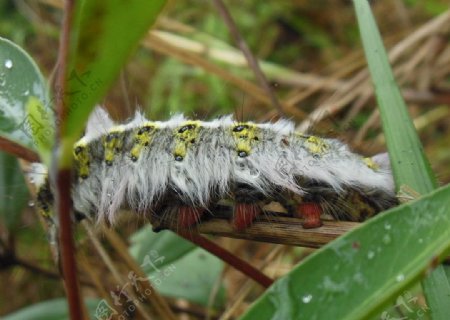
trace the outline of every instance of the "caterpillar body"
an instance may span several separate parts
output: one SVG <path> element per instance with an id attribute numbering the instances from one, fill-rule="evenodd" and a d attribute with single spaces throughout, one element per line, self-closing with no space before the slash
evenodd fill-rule
<path id="1" fill-rule="evenodd" d="M 184 227 L 197 223 L 202 215 L 211 212 L 216 205 L 222 202 L 233 203 L 234 211 L 233 223 L 238 230 L 247 227 L 267 203 L 278 202 L 291 214 L 305 218 L 304 227 L 317 227 L 321 225 L 320 215 L 327 214 L 336 219 L 360 221 L 396 204 L 395 192 L 387 154 L 381 154 L 368 159 L 350 151 L 347 145 L 337 140 L 308 135 L 295 131 L 293 122 L 282 120 L 273 123 L 237 122 L 230 116 L 209 121 L 189 120 L 178 114 L 167 121 L 149 121 L 139 112 L 126 124 L 116 125 L 102 108 L 97 108 L 91 116 L 84 137 L 75 144 L 73 151 L 74 163 L 72 195 L 75 211 L 112 224 L 117 218 L 119 209 L 128 208 L 139 214 L 147 215 L 151 221 L 167 214 L 176 214 L 180 226 Z M 38 207 L 44 216 L 48 216 L 53 199 L 50 186 L 47 179 L 40 182 L 41 187 L 38 192 Z"/>

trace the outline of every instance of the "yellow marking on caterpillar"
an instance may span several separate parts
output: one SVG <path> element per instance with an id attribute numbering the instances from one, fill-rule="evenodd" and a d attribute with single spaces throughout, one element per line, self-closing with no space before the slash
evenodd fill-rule
<path id="1" fill-rule="evenodd" d="M 245 157 L 249 155 L 252 151 L 252 147 L 255 141 L 259 140 L 258 135 L 258 128 L 255 124 L 251 123 L 239 123 L 232 127 L 232 134 L 236 143 L 236 150 L 239 157 Z"/>
<path id="2" fill-rule="evenodd" d="M 153 139 L 154 134 L 158 126 L 153 122 L 146 122 L 138 128 L 135 132 L 134 139 L 134 144 L 130 152 L 130 156 L 132 161 L 137 161 L 141 153 L 143 148 L 149 145 Z"/>
<path id="3" fill-rule="evenodd" d="M 104 159 L 107 165 L 111 166 L 116 155 L 119 154 L 123 146 L 123 134 L 124 130 L 122 126 L 118 127 L 112 128 L 104 138 L 103 143 L 105 149 L 104 152 Z"/>
<path id="4" fill-rule="evenodd" d="M 83 179 L 84 179 L 88 178 L 90 171 L 89 173 L 90 158 L 88 146 L 86 142 L 83 139 L 79 141 L 74 145 L 73 154 L 76 162 L 78 165 L 78 175 Z"/>
<path id="5" fill-rule="evenodd" d="M 309 151 L 314 154 L 322 155 L 323 154 L 329 149 L 329 145 L 322 139 L 316 136 L 309 136 L 306 140 L 306 146 Z"/>
<path id="6" fill-rule="evenodd" d="M 182 161 L 185 157 L 187 153 L 189 146 L 195 143 L 197 138 L 199 134 L 199 130 L 201 126 L 201 121 L 186 121 L 179 127 L 174 131 L 175 141 L 175 146 L 173 151 L 174 159 L 177 161 Z"/>
<path id="7" fill-rule="evenodd" d="M 375 162 L 369 157 L 365 157 L 367 158 L 363 158 L 363 162 L 365 163 L 367 167 L 375 171 L 379 169 L 379 165 Z"/>
<path id="8" fill-rule="evenodd" d="M 295 131 L 294 134 L 297 137 L 304 139 L 307 139 L 311 136 L 306 134 L 305 134 L 301 132 Z"/>

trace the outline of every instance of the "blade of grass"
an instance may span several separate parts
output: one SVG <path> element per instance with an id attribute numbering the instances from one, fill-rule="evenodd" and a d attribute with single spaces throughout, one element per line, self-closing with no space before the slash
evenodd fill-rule
<path id="1" fill-rule="evenodd" d="M 422 194 L 428 193 L 437 187 L 437 182 L 424 153 L 419 139 L 395 80 L 374 18 L 367 0 L 353 0 L 359 24 L 361 36 L 371 75 L 375 88 L 376 95 L 379 106 L 381 117 L 397 189 L 405 185 Z M 450 312 L 450 305 L 447 300 L 450 295 L 450 283 L 441 265 L 422 282 L 428 304 L 432 311 L 433 319 L 447 319 Z"/>
<path id="2" fill-rule="evenodd" d="M 361 35 L 378 103 L 387 145 L 396 183 L 397 190 L 403 185 L 407 185 L 422 194 L 428 193 L 437 187 L 437 181 L 423 152 L 421 144 L 398 87 L 395 80 L 375 21 L 371 12 L 369 4 L 364 0 L 354 0 Z"/>
<path id="3" fill-rule="evenodd" d="M 115 0 L 87 1 L 77 1 L 76 11 L 71 36 L 70 54 L 67 78 L 68 86 L 66 91 L 58 93 L 63 95 L 65 103 L 68 107 L 64 115 L 67 119 L 62 125 L 62 158 L 65 168 L 70 166 L 73 143 L 79 138 L 83 125 L 94 106 L 105 94 L 110 86 L 117 77 L 127 58 L 153 23 L 165 4 L 166 0 L 156 0 L 152 1 L 140 0 L 127 1 Z"/>

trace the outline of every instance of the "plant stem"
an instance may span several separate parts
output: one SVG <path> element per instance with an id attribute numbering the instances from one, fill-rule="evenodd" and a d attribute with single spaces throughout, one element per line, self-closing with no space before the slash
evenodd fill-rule
<path id="1" fill-rule="evenodd" d="M 64 99 L 64 95 L 67 88 L 67 68 L 69 52 L 70 38 L 70 33 L 74 11 L 75 0 L 66 0 L 64 7 L 64 15 L 58 57 L 58 73 L 54 93 L 57 97 L 56 102 L 57 119 L 56 142 L 57 142 L 53 162 L 53 171 L 57 170 L 56 177 L 56 188 L 55 192 L 56 200 L 56 209 L 60 223 L 59 235 L 61 247 L 61 259 L 62 269 L 68 301 L 69 309 L 70 319 L 75 320 L 84 319 L 84 308 L 81 301 L 75 258 L 75 249 L 72 231 L 71 214 L 72 209 L 71 192 L 71 169 L 61 167 L 59 159 L 58 147 L 61 143 L 63 139 L 66 116 L 66 105 Z"/>

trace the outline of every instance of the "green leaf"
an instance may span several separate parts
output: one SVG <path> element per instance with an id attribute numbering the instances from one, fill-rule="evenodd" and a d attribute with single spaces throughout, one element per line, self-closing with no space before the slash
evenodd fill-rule
<path id="1" fill-rule="evenodd" d="M 28 118 L 26 110 L 26 105 L 30 97 L 34 97 L 39 100 L 47 103 L 46 108 L 50 111 L 46 85 L 41 73 L 32 58 L 22 49 L 7 39 L 0 38 L 0 135 L 7 138 L 28 148 L 37 149 L 33 141 L 33 133 Z M 39 128 L 41 134 L 46 134 L 46 128 Z"/>
<path id="2" fill-rule="evenodd" d="M 0 152 L 0 219 L 8 229 L 12 229 L 17 226 L 21 216 L 21 214 L 28 200 L 28 190 L 23 175 L 16 158 L 3 152 Z"/>
<path id="3" fill-rule="evenodd" d="M 146 256 L 154 257 L 156 255 L 164 255 L 164 261 L 159 262 L 158 266 L 161 267 L 171 263 L 179 259 L 196 248 L 196 246 L 190 242 L 171 232 L 166 231 L 158 232 L 160 233 L 153 232 L 150 226 L 146 226 L 141 229 L 132 235 L 130 239 L 131 245 L 129 249 L 131 254 L 139 263 L 143 263 Z M 152 268 L 149 264 L 142 268 L 146 274 L 154 270 Z"/>
<path id="4" fill-rule="evenodd" d="M 251 308 L 241 319 L 363 319 L 373 316 L 418 279 L 431 270 L 438 260 L 444 257 L 450 248 L 450 186 L 446 186 L 413 202 L 392 209 L 378 216 L 315 252 L 286 276 L 277 281 Z"/>
<path id="5" fill-rule="evenodd" d="M 54 122 L 53 115 L 50 113 L 48 111 L 40 100 L 33 96 L 29 98 L 26 106 L 28 123 L 30 126 L 34 141 L 39 152 L 40 157 L 42 162 L 46 164 L 49 168 L 55 134 L 54 129 Z"/>
<path id="6" fill-rule="evenodd" d="M 398 87 L 396 83 L 377 27 L 368 3 L 364 0 L 354 0 L 355 7 L 363 43 L 379 107 L 381 118 L 397 189 L 402 185 L 406 185 L 422 194 L 426 194 L 437 187 L 436 179 L 424 154 L 421 144 Z"/>
<path id="7" fill-rule="evenodd" d="M 71 149 L 73 144 L 78 138 L 83 129 L 83 125 L 94 106 L 103 97 L 123 66 L 127 58 L 150 27 L 165 4 L 165 0 L 155 0 L 151 1 L 141 0 L 124 1 L 120 0 L 102 0 L 100 1 L 78 1 L 72 34 L 72 39 L 70 51 L 70 62 L 68 72 L 68 90 L 62 94 L 68 107 L 67 114 L 67 123 L 62 123 L 62 134 L 64 138 L 63 155 L 65 165 L 70 164 Z"/>
<path id="8" fill-rule="evenodd" d="M 130 252 L 136 259 L 152 282 L 163 295 L 184 299 L 201 305 L 208 306 L 210 297 L 218 282 L 223 269 L 223 262 L 214 256 L 202 249 L 198 248 L 188 241 L 169 231 L 165 231 L 157 233 L 153 232 L 150 227 L 145 227 L 131 236 L 131 243 Z M 223 305 L 225 295 L 224 288 L 219 284 L 219 290 L 213 305 L 218 306 Z"/>
<path id="9" fill-rule="evenodd" d="M 404 185 L 421 194 L 426 194 L 437 187 L 437 181 L 427 160 L 402 96 L 393 76 L 384 47 L 369 5 L 366 0 L 354 0 L 355 7 L 367 61 L 374 85 L 391 162 L 397 189 Z M 450 312 L 450 304 L 448 300 L 450 293 L 450 283 L 442 267 L 440 265 L 432 274 L 423 281 L 424 290 L 434 319 L 447 319 Z"/>
<path id="10" fill-rule="evenodd" d="M 2 320 L 65 320 L 69 319 L 69 316 L 67 302 L 65 298 L 59 298 L 42 302 L 29 306 L 10 314 L 3 317 Z M 99 301 L 94 299 L 87 299 L 86 302 L 89 312 L 93 316 L 90 318 L 95 319 L 94 317 Z"/>
<path id="11" fill-rule="evenodd" d="M 209 300 L 214 291 L 216 286 L 219 285 L 219 290 L 212 304 L 217 307 L 223 306 L 225 299 L 225 290 L 219 281 L 221 281 L 220 277 L 224 266 L 222 261 L 201 248 L 197 248 L 170 264 L 159 270 L 155 270 L 148 274 L 151 281 L 157 288 L 160 293 L 167 296 L 184 299 L 204 306 L 208 306 L 210 302 Z"/>

